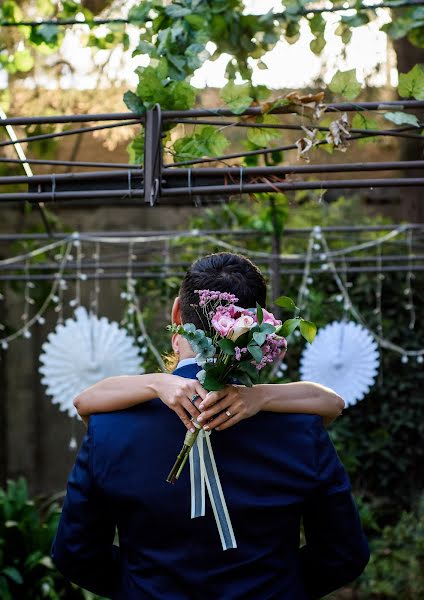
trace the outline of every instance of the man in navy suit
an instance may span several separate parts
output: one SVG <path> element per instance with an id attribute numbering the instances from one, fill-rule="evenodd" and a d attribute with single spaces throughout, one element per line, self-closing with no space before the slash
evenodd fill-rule
<path id="1" fill-rule="evenodd" d="M 190 478 L 187 466 L 175 486 L 164 481 L 181 443 L 181 422 L 159 398 L 127 410 L 93 415 L 68 483 L 67 494 L 51 555 L 59 570 L 72 581 L 97 594 L 117 600 L 306 600 L 320 598 L 358 577 L 369 560 L 369 550 L 351 493 L 349 479 L 323 426 L 322 418 L 314 415 L 261 412 L 213 436 L 215 457 L 237 541 L 237 548 L 223 552 L 210 506 L 206 507 L 206 516 L 191 520 L 190 515 Z M 245 308 L 265 303 L 265 283 L 260 273 L 250 261 L 237 255 L 222 253 L 203 258 L 192 265 L 182 283 L 176 311 L 183 322 L 196 322 L 194 289 L 209 289 L 234 293 Z M 180 363 L 174 374 L 194 379 L 199 368 L 181 342 Z M 307 544 L 298 548 L 302 520 Z M 119 547 L 113 544 L 116 528 L 119 535 Z"/>

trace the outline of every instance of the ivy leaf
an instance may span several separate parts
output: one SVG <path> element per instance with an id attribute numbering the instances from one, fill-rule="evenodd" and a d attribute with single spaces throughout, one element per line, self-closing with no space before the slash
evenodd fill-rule
<path id="1" fill-rule="evenodd" d="M 275 139 L 281 137 L 281 130 L 269 128 L 252 127 L 248 129 L 247 134 L 247 138 L 250 142 L 256 146 L 261 147 L 268 147 L 269 143 Z M 277 116 L 271 115 L 264 115 L 256 118 L 256 123 L 271 124 L 279 124 L 280 122 Z"/>
<path id="2" fill-rule="evenodd" d="M 152 7 L 152 3 L 144 0 L 139 4 L 132 7 L 128 13 L 128 17 L 129 21 L 136 23 L 144 23 L 147 19 L 149 11 Z"/>
<path id="3" fill-rule="evenodd" d="M 200 30 L 206 27 L 207 22 L 205 18 L 200 15 L 189 13 L 189 14 L 185 16 L 185 21 L 187 21 L 192 28 L 196 30 Z"/>
<path id="4" fill-rule="evenodd" d="M 344 71 L 337 71 L 333 77 L 329 85 L 329 89 L 334 93 L 350 100 L 356 99 L 361 90 L 361 84 L 357 81 L 356 74 L 356 69 Z"/>
<path id="5" fill-rule="evenodd" d="M 36 27 L 36 33 L 43 39 L 45 43 L 49 44 L 53 44 L 57 43 L 58 39 L 59 31 L 59 26 L 52 24 L 43 24 Z"/>
<path id="6" fill-rule="evenodd" d="M 191 14 L 191 9 L 180 6 L 177 4 L 172 4 L 168 6 L 167 6 L 165 10 L 166 14 L 169 16 L 173 18 L 177 18 L 184 17 Z"/>
<path id="7" fill-rule="evenodd" d="M 230 81 L 221 91 L 220 97 L 235 114 L 241 114 L 250 106 L 253 100 L 249 94 L 250 90 L 250 84 L 236 85 L 234 82 Z"/>
<path id="8" fill-rule="evenodd" d="M 317 37 L 324 34 L 325 29 L 326 25 L 326 22 L 322 14 L 318 13 L 316 13 L 312 18 L 308 19 L 311 32 Z"/>
<path id="9" fill-rule="evenodd" d="M 170 84 L 167 89 L 168 100 L 166 108 L 176 110 L 186 110 L 190 108 L 194 105 L 197 92 L 195 88 L 187 81 L 175 81 Z"/>
<path id="10" fill-rule="evenodd" d="M 17 70 L 21 72 L 28 72 L 33 68 L 34 64 L 34 60 L 31 54 L 28 50 L 24 50 L 18 51 L 14 54 L 14 64 Z"/>
<path id="11" fill-rule="evenodd" d="M 232 340 L 228 339 L 223 339 L 218 342 L 218 345 L 225 354 L 230 355 L 234 355 L 235 353 L 235 344 Z"/>
<path id="12" fill-rule="evenodd" d="M 373 130 L 378 130 L 379 128 L 377 121 L 375 119 L 367 117 L 362 113 L 356 113 L 352 120 L 352 129 Z M 368 143 L 375 140 L 377 136 L 372 136 L 365 138 L 358 140 L 358 144 L 361 145 Z"/>
<path id="13" fill-rule="evenodd" d="M 319 56 L 326 45 L 326 41 L 324 37 L 324 35 L 320 35 L 313 39 L 310 43 L 310 48 L 313 53 Z"/>
<path id="14" fill-rule="evenodd" d="M 384 118 L 389 121 L 397 125 L 402 125 L 407 124 L 419 127 L 420 123 L 416 115 L 402 112 L 384 112 Z"/>
<path id="15" fill-rule="evenodd" d="M 216 156 L 222 154 L 229 142 L 223 134 L 212 126 L 204 126 L 195 134 L 178 139 L 173 146 L 175 153 L 174 158 L 177 162 L 181 160 L 188 160 L 192 158 L 199 158 L 205 156 Z"/>
<path id="16" fill-rule="evenodd" d="M 144 137 L 145 136 L 141 135 L 137 137 L 128 145 L 127 150 L 129 154 L 129 160 L 131 164 L 139 164 L 143 163 L 144 159 Z"/>
<path id="17" fill-rule="evenodd" d="M 298 318 L 289 319 L 284 322 L 278 332 L 278 336 L 279 335 L 286 338 L 287 337 L 294 332 L 295 329 L 299 326 L 300 322 L 300 318 L 296 317 Z"/>
<path id="18" fill-rule="evenodd" d="M 131 91 L 126 91 L 123 97 L 124 102 L 128 109 L 136 114 L 142 114 L 145 112 L 145 108 L 141 99 L 135 93 Z"/>
<path id="19" fill-rule="evenodd" d="M 315 324 L 309 321 L 304 320 L 300 320 L 300 332 L 303 337 L 311 344 L 315 337 L 316 336 L 317 328 Z"/>
<path id="20" fill-rule="evenodd" d="M 293 311 L 295 311 L 297 308 L 294 302 L 290 297 L 284 296 L 280 296 L 280 297 L 275 300 L 274 299 L 274 304 L 283 308 Z"/>
<path id="21" fill-rule="evenodd" d="M 406 98 L 414 98 L 417 100 L 424 100 L 424 64 L 417 64 L 407 73 L 401 73 L 399 76 L 399 80 L 398 91 L 400 96 Z"/>

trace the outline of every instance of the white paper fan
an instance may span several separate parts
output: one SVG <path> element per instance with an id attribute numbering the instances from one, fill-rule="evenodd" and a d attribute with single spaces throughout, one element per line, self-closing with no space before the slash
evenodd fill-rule
<path id="1" fill-rule="evenodd" d="M 75 310 L 74 319 L 68 318 L 64 324 L 57 325 L 56 329 L 47 336 L 48 340 L 42 346 L 44 351 L 40 356 L 40 362 L 44 364 L 38 369 L 44 376 L 40 381 L 47 386 L 47 393 L 52 396 L 52 402 L 59 405 L 60 411 L 67 411 L 70 417 L 77 414 L 73 404 L 74 398 L 83 390 L 106 377 L 127 374 L 137 374 L 142 371 L 140 367 L 141 359 L 138 354 L 139 350 L 126 330 L 120 328 L 116 322 L 110 322 L 104 317 L 99 318 L 93 314 L 88 314 L 84 307 L 79 307 Z"/>
<path id="2" fill-rule="evenodd" d="M 302 353 L 300 371 L 302 380 L 316 382 L 331 388 L 337 392 L 344 400 L 347 405 L 352 405 L 363 398 L 374 382 L 378 371 L 380 360 L 377 344 L 367 329 L 354 322 L 339 322 L 335 321 L 320 330 L 312 344 L 308 345 Z"/>

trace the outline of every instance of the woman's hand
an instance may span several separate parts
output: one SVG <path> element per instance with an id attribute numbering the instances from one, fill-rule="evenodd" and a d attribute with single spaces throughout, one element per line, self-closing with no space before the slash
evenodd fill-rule
<path id="1" fill-rule="evenodd" d="M 198 419 L 200 412 L 198 406 L 207 397 L 207 392 L 201 385 L 197 379 L 190 379 L 171 374 L 167 375 L 161 374 L 158 383 L 156 384 L 157 396 L 180 417 L 186 428 L 193 432 L 196 431 L 190 418 Z M 192 402 L 193 396 L 198 396 L 197 400 Z"/>
<path id="2" fill-rule="evenodd" d="M 208 393 L 205 398 L 199 405 L 202 414 L 197 417 L 197 421 L 204 425 L 204 430 L 209 430 L 216 429 L 220 431 L 229 428 L 244 419 L 251 417 L 261 410 L 263 401 L 262 395 L 253 387 L 248 387 L 236 385 L 227 385 L 223 390 Z"/>

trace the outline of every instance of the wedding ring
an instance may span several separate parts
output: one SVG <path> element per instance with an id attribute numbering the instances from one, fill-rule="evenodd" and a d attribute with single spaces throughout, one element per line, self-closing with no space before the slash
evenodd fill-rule
<path id="1" fill-rule="evenodd" d="M 190 400 L 193 405 L 194 405 L 195 401 L 199 398 L 200 398 L 200 395 L 198 394 L 194 394 L 191 398 Z"/>
<path id="2" fill-rule="evenodd" d="M 229 417 L 233 416 L 232 415 L 232 413 L 228 410 L 224 413 Z"/>

